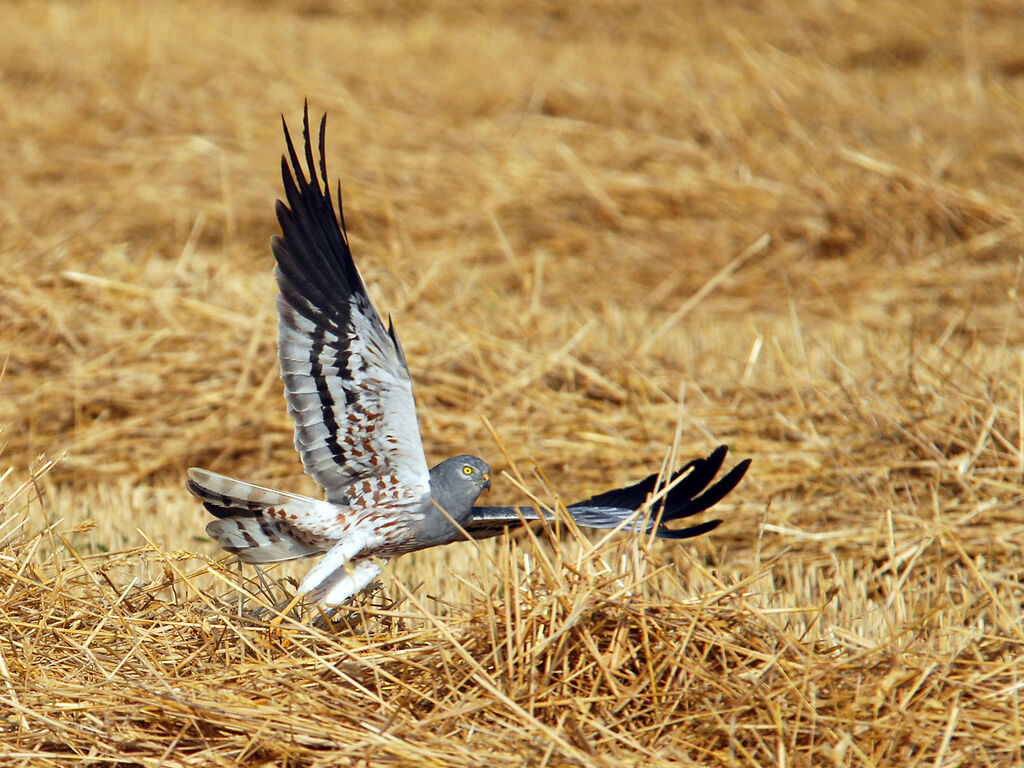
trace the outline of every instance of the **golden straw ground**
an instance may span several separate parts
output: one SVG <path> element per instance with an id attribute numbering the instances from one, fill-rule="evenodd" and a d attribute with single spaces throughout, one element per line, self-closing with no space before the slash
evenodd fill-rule
<path id="1" fill-rule="evenodd" d="M 154 9 L 97 0 L 11 4 L 0 32 L 3 193 L 0 197 L 0 446 L 0 754 L 5 765 L 252 764 L 916 766 L 1021 764 L 1020 722 L 1024 391 L 1021 255 L 1024 251 L 1024 82 L 1017 3 L 891 2 L 884 19 L 864 4 L 682 5 L 438 3 L 407 8 L 377 3 L 166 4 Z M 279 113 L 295 121 L 304 97 L 329 115 L 328 165 L 341 177 L 355 258 L 381 311 L 393 314 L 412 369 L 428 458 L 465 451 L 486 457 L 496 472 L 492 504 L 581 498 L 725 444 L 756 461 L 713 536 L 683 547 L 550 533 L 413 554 L 384 571 L 381 589 L 330 627 L 292 625 L 285 646 L 236 606 L 239 589 L 268 604 L 293 587 L 279 568 L 282 590 L 269 594 L 250 570 L 243 582 L 202 534 L 205 512 L 184 493 L 184 469 L 194 464 L 306 493 L 277 374 L 270 241 L 279 182 Z"/>

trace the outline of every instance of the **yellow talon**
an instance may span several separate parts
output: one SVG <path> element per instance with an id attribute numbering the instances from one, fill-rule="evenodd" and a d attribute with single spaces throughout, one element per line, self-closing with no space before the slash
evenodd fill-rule
<path id="1" fill-rule="evenodd" d="M 303 593 L 296 593 L 282 610 L 268 622 L 269 629 L 268 634 L 275 639 L 284 642 L 282 639 L 283 632 L 280 625 L 287 615 L 302 599 L 304 595 Z"/>

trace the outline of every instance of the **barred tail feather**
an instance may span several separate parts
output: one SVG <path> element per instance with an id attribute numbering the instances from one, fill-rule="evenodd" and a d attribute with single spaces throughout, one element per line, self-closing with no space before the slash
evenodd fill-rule
<path id="1" fill-rule="evenodd" d="M 206 531 L 223 549 L 236 555 L 245 562 L 258 563 L 278 562 L 306 557 L 324 552 L 326 547 L 301 540 L 287 521 L 290 516 L 307 514 L 318 502 L 313 499 L 256 485 L 198 468 L 190 468 L 187 487 L 217 519 L 207 525 Z"/>
<path id="2" fill-rule="evenodd" d="M 221 518 L 243 513 L 255 514 L 274 506 L 284 506 L 291 503 L 301 503 L 314 501 L 307 497 L 264 487 L 236 479 L 207 470 L 198 468 L 189 468 L 188 473 L 187 489 L 202 502 L 211 513 Z"/>

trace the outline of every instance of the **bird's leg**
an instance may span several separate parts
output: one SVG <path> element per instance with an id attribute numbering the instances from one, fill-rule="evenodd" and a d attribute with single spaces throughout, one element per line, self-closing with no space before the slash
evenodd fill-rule
<path id="1" fill-rule="evenodd" d="M 311 596 L 316 598 L 316 605 L 319 610 L 321 625 L 333 629 L 334 625 L 332 617 L 336 616 L 353 597 L 371 586 L 388 561 L 374 558 L 351 561 L 344 566 L 344 574 L 340 571 L 329 579 Z M 357 610 L 357 606 L 350 606 L 349 611 Z"/>
<path id="2" fill-rule="evenodd" d="M 269 624 L 272 630 L 277 630 L 281 622 L 294 607 L 302 600 L 305 595 L 302 591 L 297 591 L 293 596 L 281 610 L 279 610 L 277 615 L 270 619 Z"/>
<path id="3" fill-rule="evenodd" d="M 328 580 L 316 591 L 317 603 L 329 607 L 338 606 L 359 592 L 373 581 L 381 572 L 387 560 L 379 561 L 367 558 L 349 562 L 339 573 L 337 578 Z"/>
<path id="4" fill-rule="evenodd" d="M 324 585 L 331 575 L 340 570 L 344 574 L 344 567 L 363 547 L 365 543 L 364 537 L 352 536 L 335 544 L 313 568 L 304 577 L 295 594 L 284 609 L 269 622 L 272 630 L 276 631 L 288 612 L 304 598 L 311 593 L 315 593 L 314 598 L 319 603 L 323 602 L 318 595 L 326 590 Z M 326 591 L 333 591 L 333 582 Z"/>

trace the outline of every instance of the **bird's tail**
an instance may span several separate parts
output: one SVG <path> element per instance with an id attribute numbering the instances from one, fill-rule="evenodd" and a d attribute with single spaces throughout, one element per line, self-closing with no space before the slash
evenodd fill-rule
<path id="1" fill-rule="evenodd" d="M 288 521 L 307 512 L 317 501 L 310 498 L 256 485 L 198 468 L 190 468 L 186 487 L 217 519 L 207 525 L 206 531 L 222 548 L 247 562 L 262 563 L 277 562 L 305 557 L 323 552 L 323 547 L 302 541 Z"/>

